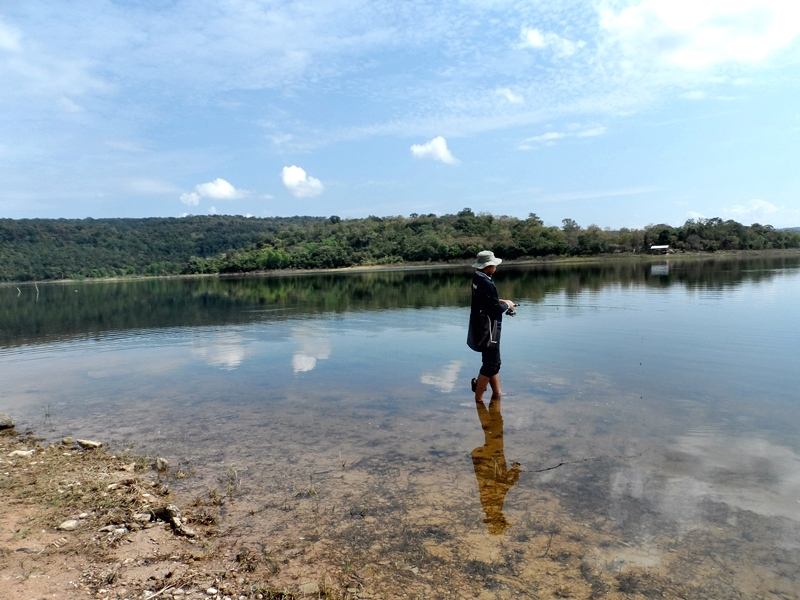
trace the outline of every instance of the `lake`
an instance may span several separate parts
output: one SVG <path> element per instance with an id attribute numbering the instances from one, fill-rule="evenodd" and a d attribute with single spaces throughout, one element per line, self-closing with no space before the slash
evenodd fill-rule
<path id="1" fill-rule="evenodd" d="M 476 405 L 469 388 L 481 358 L 465 346 L 470 269 L 48 284 L 0 287 L 0 410 L 49 440 L 68 435 L 106 440 L 112 447 L 168 458 L 173 469 L 190 475 L 171 484 L 189 494 L 217 493 L 228 497 L 221 527 L 232 543 L 258 545 L 273 563 L 276 581 L 292 582 L 302 575 L 329 576 L 378 595 L 401 589 L 408 597 L 588 597 L 800 598 L 800 256 L 605 262 L 575 265 L 501 266 L 494 277 L 501 296 L 520 302 L 517 316 L 503 320 L 503 401 Z"/>

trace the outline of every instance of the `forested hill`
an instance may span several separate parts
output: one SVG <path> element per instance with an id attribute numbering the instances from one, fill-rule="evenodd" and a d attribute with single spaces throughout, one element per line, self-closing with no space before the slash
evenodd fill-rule
<path id="1" fill-rule="evenodd" d="M 703 251 L 800 247 L 800 233 L 774 229 L 768 225 L 744 226 L 734 221 L 718 219 L 691 220 L 679 227 L 654 225 L 641 229 L 604 230 L 592 225 L 585 228 L 566 218 L 561 227 L 545 226 L 534 213 L 526 219 L 473 213 L 469 208 L 452 215 L 415 215 L 404 217 L 344 219 L 333 217 L 252 218 L 236 216 L 197 216 L 178 218 L 114 219 L 0 219 L 0 280 L 15 281 L 91 277 L 193 273 L 239 272 L 281 268 L 323 268 L 406 262 L 465 260 L 487 247 L 506 259 L 555 255 L 589 255 L 620 252 L 641 252 L 653 244 L 668 244 L 676 250 Z"/>

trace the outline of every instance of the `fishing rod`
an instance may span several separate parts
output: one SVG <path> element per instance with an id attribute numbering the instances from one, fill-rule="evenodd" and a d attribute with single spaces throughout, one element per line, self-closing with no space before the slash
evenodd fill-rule
<path id="1" fill-rule="evenodd" d="M 598 309 L 621 310 L 637 310 L 631 307 L 619 306 L 592 305 L 582 304 L 554 304 L 536 303 L 532 303 L 537 307 L 573 308 L 591 308 Z M 508 309 L 509 312 L 505 313 L 513 317 L 516 312 L 515 309 L 521 305 L 521 303 L 515 303 L 513 307 Z"/>

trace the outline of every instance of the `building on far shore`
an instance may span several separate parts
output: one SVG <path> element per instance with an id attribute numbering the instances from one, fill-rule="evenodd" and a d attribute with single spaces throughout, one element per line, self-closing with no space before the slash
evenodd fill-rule
<path id="1" fill-rule="evenodd" d="M 670 245 L 651 245 L 649 250 L 651 254 L 666 254 L 670 253 Z"/>

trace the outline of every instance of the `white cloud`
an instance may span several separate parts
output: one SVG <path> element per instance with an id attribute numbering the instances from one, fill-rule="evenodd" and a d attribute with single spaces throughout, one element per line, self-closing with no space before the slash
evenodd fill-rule
<path id="1" fill-rule="evenodd" d="M 690 71 L 698 71 L 729 64 L 754 64 L 762 62 L 794 43 L 800 35 L 800 4 L 794 0 L 643 0 L 618 10 L 608 0 L 604 0 L 599 8 L 600 24 L 609 44 L 621 51 L 630 66 L 636 64 L 644 66 L 653 63 Z"/>
<path id="2" fill-rule="evenodd" d="M 195 189 L 200 196 L 213 199 L 217 199 L 230 200 L 242 197 L 243 192 L 237 189 L 225 179 L 217 178 L 213 181 L 197 185 Z"/>
<path id="3" fill-rule="evenodd" d="M 522 44 L 523 47 L 527 47 L 540 49 L 546 47 L 544 36 L 539 30 L 531 28 L 523 28 L 521 32 Z"/>
<path id="4" fill-rule="evenodd" d="M 217 213 L 218 212 L 216 207 L 212 205 L 212 206 L 209 207 L 208 212 L 209 215 L 216 215 Z"/>
<path id="5" fill-rule="evenodd" d="M 659 188 L 652 186 L 643 186 L 639 187 L 635 187 L 605 190 L 599 190 L 566 192 L 558 193 L 544 196 L 536 201 L 545 203 L 554 203 L 583 200 L 612 199 L 647 194 L 659 191 Z"/>
<path id="6" fill-rule="evenodd" d="M 597 137 L 603 135 L 607 132 L 607 128 L 604 126 L 595 126 L 577 132 L 574 136 L 584 138 L 591 137 Z"/>
<path id="7" fill-rule="evenodd" d="M 198 206 L 200 202 L 200 195 L 195 192 L 189 192 L 187 193 L 182 193 L 180 196 L 180 201 L 188 206 Z"/>
<path id="8" fill-rule="evenodd" d="M 751 219 L 756 222 L 780 212 L 781 208 L 770 202 L 760 199 L 754 199 L 749 202 L 742 204 L 737 204 L 724 209 L 725 213 L 741 219 Z"/>
<path id="9" fill-rule="evenodd" d="M 247 196 L 248 192 L 236 189 L 233 185 L 224 179 L 217 178 L 212 181 L 196 185 L 194 191 L 181 194 L 179 199 L 183 203 L 190 206 L 197 206 L 203 198 L 218 200 L 229 200 L 238 199 Z"/>
<path id="10" fill-rule="evenodd" d="M 307 174 L 305 170 L 298 166 L 292 165 L 283 167 L 281 176 L 283 184 L 292 195 L 299 198 L 314 197 L 320 195 L 324 190 L 324 186 L 320 180 Z"/>
<path id="11" fill-rule="evenodd" d="M 523 139 L 517 147 L 521 150 L 529 150 L 543 146 L 553 146 L 557 141 L 569 138 L 586 138 L 602 136 L 607 132 L 606 126 L 594 126 L 588 127 L 570 126 L 569 131 L 549 131 L 538 135 Z"/>
<path id="12" fill-rule="evenodd" d="M 3 82 L 4 96 L 1 100 L 20 110 L 45 110 L 54 105 L 68 112 L 80 112 L 84 109 L 73 99 L 86 95 L 111 91 L 115 87 L 90 72 L 97 61 L 83 56 L 75 49 L 80 43 L 70 43 L 67 48 L 53 45 L 41 28 L 24 27 L 20 29 L 5 23 L 0 17 L 0 55 L 4 60 L 0 61 L 0 78 Z M 46 104 L 37 104 L 42 99 Z M 22 43 L 23 37 L 27 43 Z"/>
<path id="13" fill-rule="evenodd" d="M 551 131 L 524 139 L 520 144 L 520 149 L 528 149 L 532 146 L 542 144 L 547 145 L 551 145 L 555 142 L 567 136 L 564 132 Z"/>
<path id="14" fill-rule="evenodd" d="M 423 144 L 415 144 L 411 146 L 410 150 L 413 156 L 417 158 L 428 158 L 452 165 L 458 164 L 459 160 L 455 158 L 448 148 L 446 139 L 440 135 Z"/>
<path id="15" fill-rule="evenodd" d="M 586 42 L 582 40 L 575 42 L 561 36 L 552 32 L 542 32 L 538 29 L 527 27 L 523 27 L 520 34 L 521 40 L 520 47 L 524 48 L 543 49 L 550 48 L 556 56 L 563 58 L 567 58 L 573 55 L 579 50 L 586 46 Z"/>
<path id="16" fill-rule="evenodd" d="M 0 19 L 0 50 L 3 50 L 11 52 L 17 52 L 21 50 L 21 46 L 20 42 L 21 38 L 21 34 L 16 29 L 4 24 Z"/>
<path id="17" fill-rule="evenodd" d="M 495 89 L 495 94 L 503 98 L 508 102 L 512 104 L 524 104 L 524 97 L 521 95 L 515 92 L 510 88 L 506 87 Z"/>

